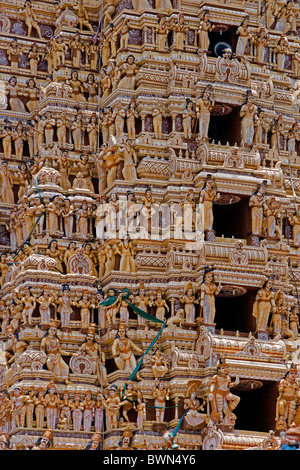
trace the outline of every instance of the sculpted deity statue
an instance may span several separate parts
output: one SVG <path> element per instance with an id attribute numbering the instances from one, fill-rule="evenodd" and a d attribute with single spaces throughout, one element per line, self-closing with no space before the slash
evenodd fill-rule
<path id="1" fill-rule="evenodd" d="M 44 431 L 42 436 L 38 438 L 35 444 L 32 448 L 32 450 L 50 450 L 53 445 L 53 433 L 52 429 L 50 429 L 45 431 Z"/>
<path id="2" fill-rule="evenodd" d="M 208 399 L 210 404 L 210 417 L 214 422 L 219 423 L 229 424 L 232 420 L 234 418 L 233 411 L 240 401 L 240 397 L 233 394 L 230 389 L 239 384 L 239 377 L 236 378 L 235 382 L 232 382 L 227 370 L 227 366 L 225 358 L 220 358 L 216 374 L 212 378 Z"/>
<path id="3" fill-rule="evenodd" d="M 88 136 L 89 144 L 89 149 L 91 153 L 95 153 L 97 151 L 98 145 L 98 123 L 97 114 L 93 113 L 88 123 L 86 128 Z"/>
<path id="4" fill-rule="evenodd" d="M 162 129 L 163 109 L 163 103 L 159 101 L 154 105 L 152 112 L 153 122 L 153 126 L 154 134 L 155 138 L 160 139 L 162 138 Z"/>
<path id="5" fill-rule="evenodd" d="M 214 188 L 214 182 L 211 176 L 212 175 L 208 175 L 201 190 L 200 194 L 199 203 L 204 205 L 204 230 L 209 231 L 213 229 L 213 205 L 214 201 L 219 200 L 220 195 Z"/>
<path id="6" fill-rule="evenodd" d="M 2 138 L 2 144 L 4 156 L 5 159 L 10 159 L 12 154 L 12 133 L 13 131 L 11 125 L 10 126 L 7 122 L 1 129 L 0 134 L 1 140 Z"/>
<path id="7" fill-rule="evenodd" d="M 66 55 L 68 51 L 68 47 L 66 43 L 64 41 L 62 36 L 58 35 L 57 37 L 53 37 L 51 42 L 52 64 L 53 69 L 56 70 L 65 65 Z"/>
<path id="8" fill-rule="evenodd" d="M 252 230 L 252 234 L 255 235 L 262 236 L 263 223 L 264 217 L 264 210 L 266 209 L 265 190 L 265 183 L 262 183 L 253 194 L 250 198 L 249 205 L 251 208 Z"/>
<path id="9" fill-rule="evenodd" d="M 72 306 L 71 292 L 68 284 L 62 284 L 61 291 L 60 295 L 56 295 L 55 300 L 56 305 L 57 303 L 57 312 L 58 312 L 60 316 L 61 328 L 63 330 L 69 329 L 70 325 L 70 317 L 73 311 Z"/>
<path id="10" fill-rule="evenodd" d="M 257 62 L 261 64 L 266 62 L 266 52 L 270 42 L 268 31 L 265 27 L 264 25 L 260 25 L 257 30 L 255 34 L 253 34 L 251 38 L 251 42 L 253 43 L 256 48 L 256 52 Z"/>
<path id="11" fill-rule="evenodd" d="M 206 266 L 204 270 L 203 280 L 200 287 L 200 315 L 198 321 L 198 323 L 202 322 L 207 325 L 213 325 L 215 318 L 215 296 L 219 294 L 222 288 L 220 281 L 217 286 L 213 279 L 213 268 Z"/>
<path id="12" fill-rule="evenodd" d="M 52 239 L 49 243 L 47 249 L 46 254 L 50 257 L 54 259 L 56 263 L 55 266 L 57 270 L 58 271 L 62 273 L 63 273 L 63 269 L 62 264 L 63 256 L 61 251 L 58 245 L 58 243 L 56 239 Z"/>
<path id="13" fill-rule="evenodd" d="M 260 332 L 266 332 L 267 330 L 268 322 L 271 311 L 276 312 L 275 293 L 272 289 L 274 285 L 274 279 L 271 275 L 264 283 L 261 289 L 259 289 L 256 295 L 255 300 L 253 306 L 253 315 L 256 320 L 256 331 Z"/>
<path id="14" fill-rule="evenodd" d="M 79 151 L 81 151 L 82 147 L 83 135 L 85 131 L 85 126 L 84 126 L 82 113 L 79 109 L 74 120 L 71 125 L 71 129 L 74 146 L 74 150 Z"/>
<path id="15" fill-rule="evenodd" d="M 8 366 L 14 363 L 17 358 L 28 348 L 28 343 L 25 341 L 19 339 L 18 333 L 14 331 L 11 325 L 8 325 L 6 329 L 7 340 L 5 344 L 5 356 L 6 362 Z"/>
<path id="16" fill-rule="evenodd" d="M 30 288 L 26 287 L 21 294 L 19 290 L 15 290 L 15 293 L 14 298 L 15 302 L 22 305 L 23 306 L 23 310 L 22 314 L 23 324 L 27 324 L 31 325 L 32 323 L 32 315 L 36 305 L 36 299 L 32 293 Z"/>
<path id="17" fill-rule="evenodd" d="M 119 417 L 119 411 L 123 403 L 121 400 L 119 391 L 117 385 L 111 385 L 108 390 L 108 397 L 103 399 L 103 405 L 105 410 L 106 424 L 106 429 L 110 431 L 116 429 L 117 429 Z"/>
<path id="18" fill-rule="evenodd" d="M 72 304 L 79 308 L 80 309 L 81 325 L 81 329 L 84 333 L 85 332 L 87 331 L 90 325 L 91 319 L 91 309 L 95 307 L 93 303 L 90 299 L 90 294 L 86 291 L 84 291 L 82 295 L 78 300 L 74 300 Z"/>
<path id="19" fill-rule="evenodd" d="M 208 134 L 210 119 L 210 114 L 214 106 L 214 102 L 211 98 L 212 90 L 212 86 L 208 85 L 204 90 L 202 94 L 196 101 L 195 109 L 197 118 L 199 125 L 199 137 L 204 140 L 208 140 Z"/>
<path id="20" fill-rule="evenodd" d="M 34 78 L 30 78 L 27 82 L 27 91 L 28 101 L 26 102 L 26 106 L 28 110 L 30 113 L 34 111 L 38 105 L 39 104 L 40 94 L 40 90 L 35 81 Z"/>
<path id="21" fill-rule="evenodd" d="M 55 298 L 55 294 L 53 293 L 51 294 L 48 287 L 45 285 L 41 294 L 41 295 L 36 298 L 37 303 L 39 304 L 39 308 L 40 318 L 42 328 L 46 328 L 50 326 L 51 322 L 51 311 L 50 306 L 54 304 Z"/>
<path id="22" fill-rule="evenodd" d="M 279 70 L 284 70 L 285 68 L 285 64 L 286 58 L 290 52 L 290 45 L 288 40 L 287 37 L 282 34 L 279 40 L 275 46 L 274 47 L 274 53 L 276 54 L 277 66 Z"/>
<path id="23" fill-rule="evenodd" d="M 245 54 L 247 49 L 248 43 L 249 45 L 250 33 L 248 28 L 249 22 L 249 17 L 250 16 L 246 15 L 239 27 L 237 29 L 236 33 L 238 36 L 237 44 L 236 49 L 236 57 L 243 57 Z"/>
<path id="24" fill-rule="evenodd" d="M 277 291 L 275 295 L 275 299 L 276 310 L 272 311 L 269 329 L 270 333 L 272 333 L 274 339 L 277 335 L 284 336 L 285 331 L 284 330 L 284 320 L 288 315 L 288 308 L 286 304 L 285 294 L 281 291 Z"/>
<path id="25" fill-rule="evenodd" d="M 161 378 L 165 376 L 169 369 L 167 361 L 164 358 L 159 350 L 157 350 L 151 355 L 150 359 L 152 366 L 152 372 L 155 378 L 155 382 L 158 383 Z"/>
<path id="26" fill-rule="evenodd" d="M 296 409 L 299 404 L 300 394 L 300 386 L 299 375 L 296 364 L 291 364 L 283 379 L 279 382 L 278 391 L 278 396 L 276 406 L 276 430 L 287 430 L 292 424 L 295 418 Z"/>
<path id="27" fill-rule="evenodd" d="M 74 9 L 78 18 L 78 25 L 80 30 L 83 30 L 84 27 L 88 29 L 89 31 L 94 32 L 93 28 L 89 21 L 88 13 L 84 5 L 83 0 L 77 0 L 76 4 L 72 6 L 74 7 L 72 8 Z"/>
<path id="28" fill-rule="evenodd" d="M 172 30 L 174 31 L 175 35 L 175 41 L 174 39 L 176 49 L 179 50 L 183 51 L 187 42 L 187 36 L 189 29 L 187 22 L 185 21 L 184 14 L 180 13 L 178 15 L 178 19 L 173 21 L 172 24 Z"/>
<path id="29" fill-rule="evenodd" d="M 18 72 L 18 68 L 20 59 L 22 52 L 21 48 L 18 43 L 17 39 L 13 38 L 8 48 L 7 49 L 7 55 L 9 62 L 10 60 L 11 68 L 11 73 L 13 74 Z"/>
<path id="30" fill-rule="evenodd" d="M 40 38 L 42 38 L 41 31 L 39 25 L 38 25 L 35 13 L 33 9 L 31 0 L 25 0 L 24 6 L 22 10 L 21 10 L 24 16 L 24 20 L 26 25 L 28 29 L 27 34 L 29 38 L 31 35 L 32 29 L 36 29 L 35 30 Z"/>
<path id="31" fill-rule="evenodd" d="M 207 418 L 207 414 L 202 413 L 199 411 L 203 411 L 204 407 L 204 402 L 202 405 L 197 397 L 197 393 L 200 383 L 196 380 L 191 380 L 188 384 L 186 395 L 184 402 L 184 409 L 188 410 L 184 417 L 184 429 L 199 430 L 203 428 L 206 422 Z"/>
<path id="32" fill-rule="evenodd" d="M 137 68 L 138 68 L 136 63 L 135 62 L 135 58 L 133 55 L 129 55 L 126 60 L 124 64 L 121 67 L 121 73 L 123 77 L 120 81 L 118 87 L 118 88 L 122 88 L 132 90 L 136 89 L 135 88 L 136 80 Z"/>
<path id="33" fill-rule="evenodd" d="M 200 21 L 198 32 L 199 43 L 198 41 L 199 50 L 208 51 L 210 43 L 209 37 L 208 33 L 212 31 L 215 27 L 211 24 L 209 14 L 209 10 L 205 10 Z"/>
<path id="34" fill-rule="evenodd" d="M 24 104 L 20 97 L 20 89 L 19 85 L 15 76 L 11 76 L 8 81 L 8 85 L 6 87 L 6 92 L 9 96 L 9 103 L 11 110 L 17 112 L 22 113 L 26 113 L 25 105 Z"/>
<path id="35" fill-rule="evenodd" d="M 71 97 L 75 102 L 81 103 L 79 102 L 85 101 L 84 92 L 84 88 L 82 80 L 79 77 L 77 70 L 72 70 L 70 78 L 68 79 L 66 83 L 72 88 Z"/>
<path id="36" fill-rule="evenodd" d="M 47 207 L 48 217 L 48 225 L 49 235 L 52 237 L 57 237 L 59 232 L 59 218 L 61 214 L 61 199 L 62 199 L 60 195 L 55 195 L 50 198 L 50 199 L 49 203 Z"/>
<path id="37" fill-rule="evenodd" d="M 293 233 L 293 245 L 296 247 L 300 246 L 300 207 L 298 206 L 296 211 L 295 211 L 293 215 L 288 218 L 289 222 L 289 223 L 292 227 Z"/>
<path id="38" fill-rule="evenodd" d="M 254 97 L 251 91 L 248 90 L 245 102 L 242 106 L 240 111 L 241 123 L 241 146 L 252 146 L 254 137 L 254 127 L 255 117 L 258 111 L 257 106 L 253 102 Z"/>
<path id="39" fill-rule="evenodd" d="M 165 413 L 166 401 L 169 400 L 170 390 L 170 389 L 162 379 L 160 379 L 155 388 L 153 394 L 155 410 L 156 422 L 159 423 L 164 423 Z"/>
<path id="40" fill-rule="evenodd" d="M 4 160 L 0 163 L 1 173 L 0 171 L 1 193 L 1 201 L 6 204 L 14 204 L 14 198 L 13 187 L 14 183 L 12 170 L 8 167 L 8 161 Z"/>
<path id="41" fill-rule="evenodd" d="M 130 102 L 128 107 L 126 111 L 126 121 L 128 137 L 129 139 L 134 140 L 136 135 L 135 123 L 137 118 L 138 118 L 138 113 L 136 110 L 136 103 L 134 97 Z"/>
<path id="42" fill-rule="evenodd" d="M 61 156 L 58 157 L 53 163 L 53 167 L 59 171 L 60 175 L 60 186 L 66 191 L 70 189 L 71 188 L 71 184 L 69 178 L 70 173 L 71 169 L 71 165 L 69 157 L 69 154 L 67 150 L 63 151 L 62 150 Z"/>
<path id="43" fill-rule="evenodd" d="M 283 236 L 281 230 L 281 221 L 282 217 L 280 204 L 276 199 L 275 197 L 271 197 L 266 200 L 265 211 L 265 235 L 268 237 L 281 239 Z"/>
<path id="44" fill-rule="evenodd" d="M 57 333 L 58 321 L 54 319 L 49 329 L 46 333 L 41 342 L 40 349 L 47 355 L 47 359 L 46 364 L 49 371 L 53 372 L 55 376 L 60 380 L 64 380 L 68 384 L 69 367 L 62 357 L 63 354 L 68 355 L 61 347 L 59 339 Z"/>
<path id="45" fill-rule="evenodd" d="M 74 36 L 74 38 L 70 41 L 69 46 L 71 53 L 72 65 L 74 69 L 77 69 L 81 67 L 81 59 L 82 53 L 84 50 L 84 44 L 81 39 L 81 35 L 78 31 Z"/>
<path id="46" fill-rule="evenodd" d="M 154 306 L 156 309 L 155 317 L 164 322 L 166 319 L 165 317 L 166 311 L 169 311 L 169 307 L 162 295 L 162 291 L 159 287 L 156 292 L 156 298 L 154 299 L 150 298 L 149 303 L 150 307 Z"/>
<path id="47" fill-rule="evenodd" d="M 184 110 L 182 114 L 182 122 L 183 126 L 184 136 L 187 139 L 191 139 L 193 136 L 193 132 L 196 115 L 194 108 L 194 104 L 191 99 L 186 99 L 186 104 Z"/>
<path id="48" fill-rule="evenodd" d="M 194 323 L 195 321 L 195 316 L 196 312 L 195 305 L 199 303 L 199 300 L 195 297 L 192 283 L 188 283 L 185 293 L 180 298 L 180 302 L 184 305 L 185 317 L 185 321 L 188 323 Z"/>
<path id="49" fill-rule="evenodd" d="M 101 348 L 99 343 L 96 339 L 95 324 L 91 324 L 88 329 L 85 342 L 81 345 L 76 353 L 73 353 L 73 356 L 77 356 L 84 355 L 88 356 L 91 360 L 93 364 L 93 372 L 97 377 L 99 384 L 107 385 L 107 374 L 105 364 L 105 353 Z"/>
<path id="50" fill-rule="evenodd" d="M 120 323 L 119 325 L 118 332 L 112 346 L 112 352 L 114 359 L 115 363 L 119 369 L 125 372 L 132 373 L 136 366 L 136 360 L 133 351 L 135 351 L 140 354 L 143 354 L 143 350 L 137 346 L 127 337 L 125 324 Z"/>
<path id="51" fill-rule="evenodd" d="M 161 16 L 158 22 L 158 24 L 156 28 L 156 32 L 157 48 L 158 52 L 166 52 L 167 44 L 167 37 L 169 32 L 169 28 L 167 24 L 166 18 L 165 16 Z"/>

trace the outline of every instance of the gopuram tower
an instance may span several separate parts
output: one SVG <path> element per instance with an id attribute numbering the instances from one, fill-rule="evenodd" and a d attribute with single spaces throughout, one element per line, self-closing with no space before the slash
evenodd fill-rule
<path id="1" fill-rule="evenodd" d="M 300 28 L 299 3 L 295 0 L 2 0 L 0 14 L 0 346 L 0 447 L 4 449 L 105 450 L 217 450 L 280 449 L 293 426 L 300 426 L 299 336 L 300 242 L 300 165 L 299 152 Z"/>

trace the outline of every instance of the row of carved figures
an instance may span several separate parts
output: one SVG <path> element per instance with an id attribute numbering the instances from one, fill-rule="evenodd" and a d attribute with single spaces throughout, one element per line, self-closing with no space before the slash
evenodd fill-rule
<path id="1" fill-rule="evenodd" d="M 174 304 L 170 305 L 164 298 L 162 289 L 158 289 L 154 292 L 148 292 L 143 282 L 135 293 L 130 293 L 129 301 L 124 292 L 118 293 L 114 288 L 110 288 L 104 293 L 99 287 L 96 296 L 84 291 L 80 297 L 73 291 L 67 283 L 62 284 L 61 292 L 54 292 L 45 285 L 38 295 L 33 293 L 30 287 L 24 288 L 20 293 L 17 289 L 10 301 L 1 301 L 2 334 L 6 334 L 6 330 L 9 326 L 16 330 L 22 325 L 32 325 L 36 316 L 35 311 L 37 306 L 40 314 L 40 324 L 42 328 L 48 328 L 52 320 L 52 315 L 59 316 L 62 329 L 71 329 L 71 317 L 74 305 L 79 309 L 81 321 L 81 330 L 86 331 L 95 319 L 95 309 L 98 309 L 97 322 L 100 328 L 107 328 L 118 323 L 128 325 L 133 311 L 140 327 L 144 327 L 151 324 L 151 319 L 139 314 L 135 310 L 135 306 L 148 315 L 154 309 L 154 317 L 172 328 L 182 328 L 184 324 L 195 325 L 203 324 L 209 326 L 214 326 L 216 312 L 215 299 L 222 291 L 221 280 L 215 282 L 212 268 L 205 267 L 203 280 L 198 289 L 190 282 L 178 299 L 181 305 L 175 313 Z M 257 332 L 268 336 L 288 338 L 297 340 L 299 332 L 299 322 L 296 305 L 290 305 L 287 297 L 282 291 L 274 289 L 274 277 L 270 276 L 257 292 L 253 306 L 252 313 L 255 320 L 255 327 Z M 2 277 L 8 269 L 7 260 L 1 260 Z M 56 312 L 52 314 L 51 304 Z"/>
<path id="2" fill-rule="evenodd" d="M 93 430 L 97 432 L 104 430 L 104 414 L 106 431 L 110 431 L 129 428 L 143 430 L 144 423 L 147 418 L 147 409 L 148 405 L 142 394 L 140 384 L 129 380 L 121 390 L 114 384 L 106 387 L 104 392 L 78 391 L 70 393 L 67 388 L 64 392 L 57 392 L 54 382 L 50 382 L 46 388 L 36 389 L 32 386 L 26 394 L 19 385 L 14 386 L 9 393 L 5 391 L 1 393 L 0 402 L 1 431 L 7 433 L 19 427 L 36 428 L 43 429 L 45 425 L 50 429 L 55 429 L 91 432 Z M 183 422 L 183 428 L 196 431 L 203 429 L 211 419 L 216 423 L 234 425 L 236 417 L 233 411 L 238 405 L 240 401 L 240 397 L 231 392 L 239 383 L 239 376 L 233 382 L 229 374 L 225 358 L 220 358 L 217 369 L 216 374 L 212 376 L 208 394 L 197 399 L 197 394 L 201 381 L 196 379 L 187 381 L 186 392 L 181 406 L 186 412 Z M 286 431 L 294 424 L 299 425 L 299 415 L 297 411 L 300 393 L 299 374 L 297 368 L 292 364 L 288 369 L 285 377 L 280 380 L 278 387 L 278 395 L 276 405 L 275 426 L 277 431 Z M 155 409 L 155 423 L 164 423 L 166 409 L 169 407 L 172 385 L 168 385 L 163 379 L 159 379 L 154 386 L 152 399 L 154 404 L 149 407 Z M 203 412 L 207 403 L 211 404 L 206 413 Z M 285 399 L 291 394 L 292 389 L 294 398 Z"/>

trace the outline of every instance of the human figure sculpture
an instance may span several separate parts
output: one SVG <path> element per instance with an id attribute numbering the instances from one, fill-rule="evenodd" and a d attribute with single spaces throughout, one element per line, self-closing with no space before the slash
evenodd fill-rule
<path id="1" fill-rule="evenodd" d="M 186 429 L 199 430 L 203 428 L 206 422 L 207 418 L 207 414 L 199 412 L 204 410 L 204 402 L 202 405 L 197 397 L 197 393 L 199 386 L 198 380 L 191 380 L 188 384 L 186 395 L 184 402 L 184 409 L 187 411 L 184 417 L 184 428 Z"/>
<path id="2" fill-rule="evenodd" d="M 111 385 L 108 390 L 108 397 L 103 399 L 103 405 L 105 410 L 106 424 L 106 429 L 110 431 L 117 429 L 119 414 L 120 406 L 121 408 L 123 402 L 121 400 L 118 388 L 116 385 Z"/>
<path id="3" fill-rule="evenodd" d="M 51 294 L 48 287 L 44 285 L 41 295 L 36 298 L 37 302 L 39 305 L 39 310 L 42 328 L 46 328 L 50 326 L 51 322 L 51 311 L 50 306 L 54 304 L 55 298 L 55 293 Z"/>
<path id="4" fill-rule="evenodd" d="M 42 437 L 38 438 L 35 444 L 32 448 L 32 450 L 50 450 L 53 444 L 53 433 L 52 429 L 50 429 L 45 431 L 44 430 Z"/>
<path id="5" fill-rule="evenodd" d="M 246 15 L 239 27 L 237 29 L 236 34 L 238 35 L 238 39 L 236 49 L 236 56 L 238 57 L 242 57 L 245 55 L 247 47 L 250 37 L 249 28 L 248 30 L 249 21 L 249 17 L 250 16 Z"/>
<path id="6" fill-rule="evenodd" d="M 212 378 L 208 399 L 210 404 L 210 417 L 215 423 L 225 422 L 229 424 L 234 410 L 240 401 L 240 397 L 233 394 L 230 389 L 239 383 L 239 377 L 236 378 L 235 382 L 232 382 L 230 377 L 228 374 L 226 361 L 224 358 L 220 358 L 216 374 Z"/>
<path id="7" fill-rule="evenodd" d="M 57 334 L 58 321 L 54 319 L 49 329 L 43 338 L 41 342 L 40 348 L 47 356 L 46 364 L 49 371 L 53 372 L 55 376 L 69 384 L 68 377 L 69 371 L 69 367 L 62 357 L 63 354 L 67 354 L 61 347 Z"/>
<path id="8" fill-rule="evenodd" d="M 156 422 L 158 423 L 162 423 L 164 422 L 166 401 L 169 400 L 170 393 L 170 389 L 162 379 L 160 379 L 155 388 L 153 394 L 155 410 Z"/>
<path id="9" fill-rule="evenodd" d="M 6 92 L 9 96 L 9 104 L 12 111 L 24 113 L 26 112 L 25 106 L 23 102 L 20 97 L 20 88 L 18 84 L 17 79 L 15 76 L 11 76 L 8 81 L 8 84 L 6 88 Z"/>
<path id="10" fill-rule="evenodd" d="M 284 377 L 280 381 L 278 387 L 278 394 L 276 406 L 276 429 L 281 431 L 286 430 L 291 426 L 294 420 L 295 416 L 296 408 L 299 403 L 300 395 L 300 385 L 299 376 L 297 368 L 295 364 L 291 364 L 290 368 L 289 368 Z"/>
<path id="11" fill-rule="evenodd" d="M 215 190 L 213 178 L 209 175 L 208 175 L 203 185 L 202 189 L 200 193 L 199 204 L 203 204 L 204 216 L 204 231 L 211 231 L 213 228 L 213 219 L 214 221 L 213 212 L 213 203 L 220 198 L 220 194 Z"/>
<path id="12" fill-rule="evenodd" d="M 211 98 L 212 88 L 209 84 L 204 90 L 202 94 L 196 101 L 195 109 L 199 127 L 199 138 L 204 140 L 208 140 L 208 134 L 210 119 L 210 114 L 214 106 L 214 102 Z"/>
<path id="13" fill-rule="evenodd" d="M 27 27 L 28 28 L 27 33 L 28 37 L 32 36 L 31 35 L 32 29 L 36 29 L 35 30 L 40 38 L 42 38 L 41 31 L 39 25 L 38 25 L 35 13 L 33 9 L 31 0 L 26 0 L 24 4 L 24 6 L 22 12 L 24 16 L 24 20 Z"/>
<path id="14" fill-rule="evenodd" d="M 53 70 L 57 70 L 61 67 L 65 65 L 66 56 L 68 49 L 67 45 L 64 41 L 62 37 L 63 36 L 58 35 L 57 37 L 53 37 L 51 43 L 52 65 Z"/>
<path id="15" fill-rule="evenodd" d="M 251 206 L 251 214 L 252 234 L 255 235 L 261 236 L 262 232 L 264 216 L 264 210 L 266 209 L 265 192 L 265 183 L 262 183 L 257 189 L 250 198 L 249 203 L 250 208 Z"/>
<path id="16" fill-rule="evenodd" d="M 217 286 L 213 279 L 213 268 L 205 267 L 204 270 L 203 280 L 201 284 L 200 291 L 200 305 L 201 309 L 200 314 L 198 321 L 199 322 L 203 321 L 204 324 L 209 325 L 213 325 L 215 318 L 215 296 L 219 294 L 222 288 L 220 281 Z"/>
<path id="17" fill-rule="evenodd" d="M 199 300 L 195 298 L 193 286 L 190 282 L 187 286 L 185 293 L 180 298 L 181 303 L 184 304 L 185 318 L 186 322 L 189 323 L 194 323 L 195 321 L 195 313 L 196 315 L 195 305 L 199 303 Z"/>
<path id="18" fill-rule="evenodd" d="M 56 298 L 57 310 L 60 316 L 60 318 L 61 326 L 62 330 L 69 329 L 70 325 L 70 318 L 73 311 L 72 307 L 71 292 L 70 288 L 68 284 L 63 284 L 61 288 L 61 292 L 60 295 L 56 295 Z"/>
<path id="19" fill-rule="evenodd" d="M 175 34 L 175 46 L 177 50 L 179 50 L 183 51 L 187 42 L 187 36 L 189 29 L 184 17 L 184 14 L 180 13 L 179 12 L 178 19 L 173 22 L 172 27 L 173 30 Z"/>
<path id="20" fill-rule="evenodd" d="M 277 202 L 275 197 L 271 197 L 266 200 L 265 211 L 265 233 L 266 237 L 282 239 L 281 226 L 281 219 L 282 217 L 280 204 Z"/>
<path id="21" fill-rule="evenodd" d="M 55 429 L 59 411 L 60 401 L 59 395 L 58 395 L 55 383 L 56 382 L 52 381 L 48 384 L 46 392 L 44 396 L 44 400 L 46 424 L 49 429 Z"/>
<path id="22" fill-rule="evenodd" d="M 259 289 L 256 295 L 255 300 L 253 306 L 253 310 L 252 314 L 256 320 L 256 331 L 261 332 L 266 332 L 267 330 L 268 322 L 271 311 L 276 312 L 275 294 L 272 289 L 274 285 L 274 279 L 271 275 L 264 283 L 261 289 Z"/>
<path id="23" fill-rule="evenodd" d="M 208 51 L 210 43 L 209 37 L 208 33 L 212 31 L 215 27 L 211 24 L 208 10 L 205 10 L 200 21 L 198 32 L 198 41 L 199 50 Z"/>
<path id="24" fill-rule="evenodd" d="M 164 52 L 166 51 L 167 43 L 167 38 L 169 30 L 166 20 L 166 16 L 161 16 L 158 22 L 156 29 L 157 48 L 158 52 Z"/>
<path id="25" fill-rule="evenodd" d="M 242 106 L 240 111 L 241 123 L 241 146 L 250 146 L 253 144 L 254 134 L 254 120 L 256 115 L 258 111 L 257 106 L 253 102 L 253 95 L 250 90 L 247 94 L 245 103 Z"/>
<path id="26" fill-rule="evenodd" d="M 1 199 L 3 203 L 8 204 L 14 204 L 14 199 L 13 186 L 14 184 L 12 172 L 10 168 L 8 167 L 8 163 L 5 159 L 0 163 L 1 173 L 0 171 L 1 193 Z"/>
<path id="27" fill-rule="evenodd" d="M 293 245 L 296 247 L 300 246 L 300 215 L 299 206 L 298 206 L 296 211 L 295 211 L 293 215 L 292 215 L 288 218 L 289 222 L 289 223 L 292 227 L 293 233 L 292 232 L 293 238 Z"/>
<path id="28" fill-rule="evenodd" d="M 94 304 L 91 302 L 89 293 L 86 291 L 84 291 L 83 294 L 80 299 L 76 300 L 73 301 L 73 305 L 77 306 L 80 310 L 81 324 L 81 329 L 84 333 L 85 332 L 87 331 L 90 325 L 91 319 L 91 309 L 94 308 Z"/>
<path id="29" fill-rule="evenodd" d="M 151 299 L 150 297 L 149 304 L 150 307 L 154 306 L 156 308 L 156 312 L 155 314 L 156 318 L 160 320 L 161 321 L 166 321 L 165 314 L 169 311 L 169 307 L 162 295 L 162 291 L 159 287 L 156 292 L 156 299 Z"/>
<path id="30" fill-rule="evenodd" d="M 182 114 L 182 122 L 183 126 L 184 136 L 187 139 L 191 139 L 193 135 L 193 132 L 196 115 L 194 108 L 194 104 L 191 99 L 190 101 L 189 98 L 186 102 L 185 108 Z"/>
<path id="31" fill-rule="evenodd" d="M 117 335 L 112 346 L 112 352 L 114 359 L 115 363 L 120 370 L 130 373 L 132 373 L 136 366 L 136 360 L 133 351 L 135 351 L 142 355 L 143 350 L 135 345 L 126 335 L 126 326 L 120 322 Z"/>
<path id="32" fill-rule="evenodd" d="M 23 324 L 27 324 L 31 325 L 32 323 L 32 315 L 36 305 L 36 300 L 33 294 L 32 293 L 30 288 L 27 287 L 24 289 L 24 293 L 21 293 L 17 290 L 16 289 L 14 299 L 16 303 L 23 305 L 23 310 L 22 314 Z"/>
<path id="33" fill-rule="evenodd" d="M 8 48 L 7 49 L 7 55 L 9 62 L 10 60 L 12 74 L 17 73 L 18 71 L 19 63 L 22 51 L 20 46 L 15 38 L 14 37 Z"/>
<path id="34" fill-rule="evenodd" d="M 135 62 L 135 58 L 133 55 L 129 55 L 126 60 L 124 64 L 121 67 L 121 71 L 122 77 L 118 85 L 118 88 L 121 88 L 133 90 L 135 89 L 136 79 L 137 69 L 137 65 Z"/>
<path id="35" fill-rule="evenodd" d="M 79 22 L 78 20 L 79 30 L 83 30 L 84 26 L 88 30 L 94 33 L 92 25 L 90 24 L 88 14 L 86 9 L 83 3 L 83 0 L 77 0 L 77 2 L 73 7 L 78 17 Z"/>

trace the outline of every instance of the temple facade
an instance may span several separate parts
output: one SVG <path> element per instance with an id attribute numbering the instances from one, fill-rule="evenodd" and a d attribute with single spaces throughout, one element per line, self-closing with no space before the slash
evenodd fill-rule
<path id="1" fill-rule="evenodd" d="M 300 30 L 299 1 L 290 0 L 2 0 L 0 14 L 0 445 L 1 449 L 106 450 L 269 450 L 298 445 L 300 418 L 299 336 L 300 242 L 300 163 L 299 150 Z"/>

